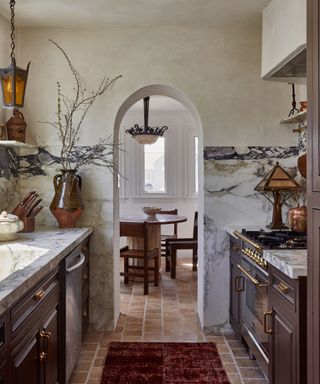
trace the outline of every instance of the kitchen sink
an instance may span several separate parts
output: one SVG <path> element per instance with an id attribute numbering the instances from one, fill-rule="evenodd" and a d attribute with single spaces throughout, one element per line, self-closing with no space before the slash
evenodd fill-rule
<path id="1" fill-rule="evenodd" d="M 4 279 L 13 273 L 26 267 L 48 251 L 48 249 L 41 248 L 22 244 L 16 243 L 11 244 L 6 244 L 0 245 L 0 281 Z"/>

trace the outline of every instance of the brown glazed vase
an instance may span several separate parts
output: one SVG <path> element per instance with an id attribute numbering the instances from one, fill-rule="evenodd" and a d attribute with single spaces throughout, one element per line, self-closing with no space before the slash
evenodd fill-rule
<path id="1" fill-rule="evenodd" d="M 77 170 L 61 170 L 61 174 L 54 176 L 53 182 L 55 190 L 55 194 L 50 206 L 50 210 L 57 220 L 60 228 L 74 228 L 84 209 L 84 205 L 81 194 L 81 177 L 76 174 Z"/>

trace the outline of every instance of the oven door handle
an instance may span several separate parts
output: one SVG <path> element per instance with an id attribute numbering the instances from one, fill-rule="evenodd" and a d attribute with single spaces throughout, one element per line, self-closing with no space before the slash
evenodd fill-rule
<path id="1" fill-rule="evenodd" d="M 233 230 L 233 233 L 237 238 L 246 242 L 250 244 L 255 248 L 259 250 L 261 250 L 261 247 L 257 244 L 252 241 L 243 235 L 239 232 L 235 230 L 234 232 Z"/>
<path id="2" fill-rule="evenodd" d="M 260 287 L 267 287 L 268 285 L 267 283 L 265 284 L 260 283 L 256 278 L 255 278 L 239 264 L 237 266 L 249 279 L 255 286 Z"/>

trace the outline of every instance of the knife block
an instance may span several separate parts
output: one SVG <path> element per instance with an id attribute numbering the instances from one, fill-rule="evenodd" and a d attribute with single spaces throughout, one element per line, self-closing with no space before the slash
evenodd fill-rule
<path id="1" fill-rule="evenodd" d="M 24 229 L 21 231 L 19 232 L 23 233 L 34 232 L 35 230 L 35 218 L 33 217 L 30 218 L 30 217 L 25 216 L 22 220 L 24 224 Z"/>

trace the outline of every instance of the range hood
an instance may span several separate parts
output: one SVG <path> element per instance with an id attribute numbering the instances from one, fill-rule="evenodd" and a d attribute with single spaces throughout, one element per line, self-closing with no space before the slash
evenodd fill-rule
<path id="1" fill-rule="evenodd" d="M 306 61 L 306 45 L 302 45 L 294 51 L 268 73 L 262 78 L 272 80 L 284 81 L 288 81 L 290 78 L 299 79 L 303 82 L 305 81 L 307 68 Z"/>

